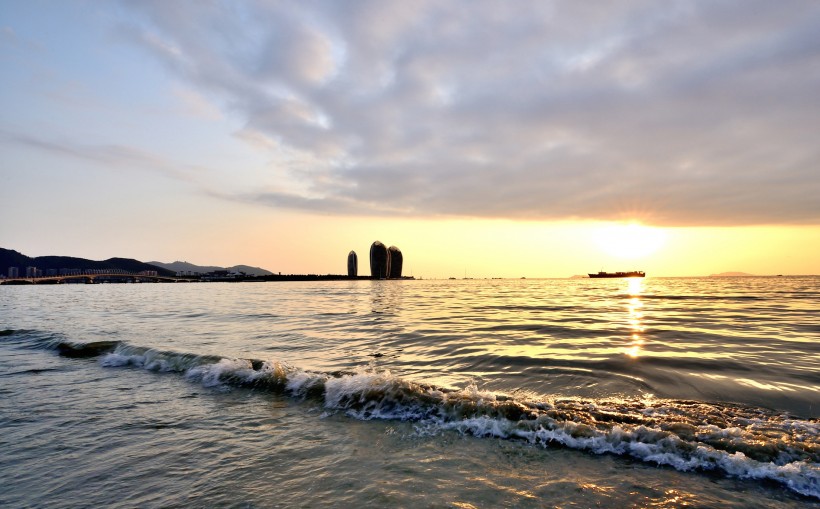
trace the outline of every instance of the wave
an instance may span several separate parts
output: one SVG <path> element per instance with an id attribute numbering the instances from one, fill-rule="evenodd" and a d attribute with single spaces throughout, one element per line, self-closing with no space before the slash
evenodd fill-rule
<path id="1" fill-rule="evenodd" d="M 133 367 L 158 372 L 179 373 L 192 382 L 208 387 L 247 387 L 320 402 L 328 412 L 340 412 L 359 420 L 385 419 L 414 422 L 418 433 L 437 433 L 446 429 L 481 437 L 521 440 L 542 447 L 562 446 L 598 454 L 614 454 L 686 471 L 714 471 L 745 479 L 773 480 L 802 495 L 820 498 L 820 422 L 760 408 L 737 405 L 666 399 L 545 397 L 532 394 L 504 394 L 480 389 L 473 385 L 458 390 L 411 381 L 384 371 L 367 370 L 327 373 L 306 371 L 280 361 L 233 358 L 155 350 L 114 341 L 76 343 L 57 338 L 37 343 L 64 356 L 75 358 L 97 357 L 103 367 Z"/>
<path id="2" fill-rule="evenodd" d="M 754 295 L 705 295 L 695 294 L 691 295 L 671 294 L 645 294 L 637 295 L 626 293 L 618 294 L 618 297 L 626 299 L 638 297 L 642 300 L 686 301 L 728 301 L 726 302 L 740 301 L 744 302 L 749 301 L 765 301 L 766 297 Z"/>

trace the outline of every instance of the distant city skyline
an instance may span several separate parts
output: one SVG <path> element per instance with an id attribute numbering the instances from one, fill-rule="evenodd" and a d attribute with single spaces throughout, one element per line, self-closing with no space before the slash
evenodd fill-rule
<path id="1" fill-rule="evenodd" d="M 564 277 L 602 270 L 645 270 L 649 276 L 693 276 L 732 271 L 760 274 L 820 274 L 820 143 L 820 3 L 796 1 L 611 2 L 596 5 L 567 1 L 525 2 L 301 2 L 101 2 L 32 0 L 0 3 L 0 76 L 2 83 L 0 129 L 0 246 L 34 256 L 55 254 L 101 260 L 116 256 L 226 266 L 243 263 L 282 273 L 346 273 L 344 253 L 365 251 L 374 238 L 390 239 L 410 256 L 402 270 L 420 277 Z M 469 260 L 440 253 L 470 251 Z"/>

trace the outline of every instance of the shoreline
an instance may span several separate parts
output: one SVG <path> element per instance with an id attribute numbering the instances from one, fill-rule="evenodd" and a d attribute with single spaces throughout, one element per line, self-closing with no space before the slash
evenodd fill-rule
<path id="1" fill-rule="evenodd" d="M 384 280 L 370 276 L 352 276 L 328 274 L 324 275 L 314 274 L 298 274 L 284 275 L 278 274 L 276 275 L 225 277 L 175 277 L 132 275 L 83 275 L 63 277 L 23 278 L 8 280 L 0 280 L 0 286 L 76 284 L 118 284 L 151 283 L 189 283 L 222 282 L 232 283 L 245 282 L 311 281 L 333 281 Z M 403 276 L 399 278 L 391 278 L 387 280 L 415 280 L 414 276 Z"/>

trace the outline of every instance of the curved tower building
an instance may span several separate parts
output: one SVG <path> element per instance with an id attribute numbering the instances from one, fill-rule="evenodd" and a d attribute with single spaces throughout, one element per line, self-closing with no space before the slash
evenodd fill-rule
<path id="1" fill-rule="evenodd" d="M 389 278 L 401 278 L 402 269 L 403 263 L 403 256 L 400 250 L 395 246 L 390 246 L 388 249 L 389 259 L 390 263 L 389 268 Z"/>
<path id="2" fill-rule="evenodd" d="M 354 251 L 350 251 L 347 260 L 347 269 L 348 277 L 357 277 L 358 273 L 358 262 L 357 255 Z"/>
<path id="3" fill-rule="evenodd" d="M 389 277 L 390 273 L 390 254 L 387 248 L 380 241 L 376 241 L 371 245 L 370 252 L 370 261 L 371 277 L 378 279 L 385 279 Z"/>

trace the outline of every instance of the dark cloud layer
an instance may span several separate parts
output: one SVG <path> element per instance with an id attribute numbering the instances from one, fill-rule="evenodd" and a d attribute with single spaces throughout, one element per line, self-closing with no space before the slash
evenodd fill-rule
<path id="1" fill-rule="evenodd" d="M 313 1 L 299 2 L 178 2 L 140 1 L 125 4 L 139 15 L 119 33 L 147 49 L 179 77 L 213 98 L 244 122 L 245 130 L 311 163 L 294 165 L 291 176 L 304 184 L 300 190 L 265 189 L 235 198 L 283 207 L 350 214 L 448 215 L 540 219 L 611 219 L 635 216 L 659 225 L 820 224 L 820 3 L 799 1 L 742 1 L 500 2 Z"/>

